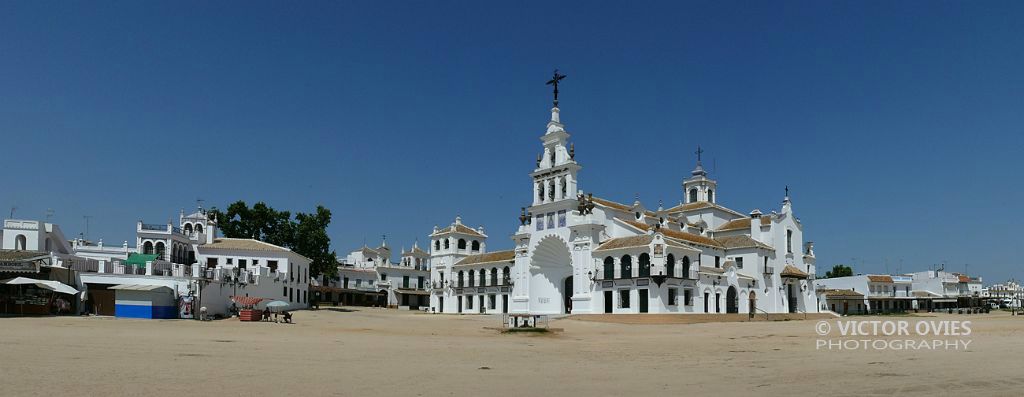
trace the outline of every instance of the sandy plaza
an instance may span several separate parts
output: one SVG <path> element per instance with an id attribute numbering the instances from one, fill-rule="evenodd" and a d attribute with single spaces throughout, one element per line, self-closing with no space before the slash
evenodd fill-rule
<path id="1" fill-rule="evenodd" d="M 1024 318 L 1003 313 L 973 316 L 937 314 L 898 317 L 904 320 L 972 320 L 972 343 L 967 351 L 816 351 L 814 320 L 683 324 L 627 324 L 580 320 L 581 316 L 552 320 L 551 325 L 565 331 L 539 335 L 508 335 L 484 328 L 499 325 L 500 316 L 445 316 L 362 307 L 342 307 L 298 312 L 295 324 L 245 323 L 233 319 L 209 322 L 81 317 L 2 318 L 0 322 L 3 358 L 0 362 L 5 396 L 79 395 L 84 396 L 178 396 L 186 394 L 275 396 L 286 395 L 360 396 L 375 395 L 430 396 L 513 395 L 778 395 L 782 394 L 873 395 L 1011 395 L 1024 386 L 1024 379 L 1013 365 L 991 365 L 1017 362 L 1024 350 L 1019 340 L 1024 330 Z M 893 320 L 893 316 L 864 317 L 859 320 Z"/>

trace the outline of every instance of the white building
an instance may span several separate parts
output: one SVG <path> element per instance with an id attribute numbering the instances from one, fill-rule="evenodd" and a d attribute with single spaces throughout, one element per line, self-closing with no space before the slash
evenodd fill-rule
<path id="1" fill-rule="evenodd" d="M 828 310 L 841 314 L 884 313 L 912 310 L 927 310 L 976 307 L 981 306 L 982 291 L 980 278 L 972 278 L 964 274 L 941 271 L 918 272 L 901 275 L 861 275 L 823 279 L 819 279 L 815 281 L 822 310 Z"/>
<path id="2" fill-rule="evenodd" d="M 124 243 L 119 247 L 107 247 L 102 244 L 92 245 L 80 240 L 67 241 L 56 224 L 27 220 L 5 220 L 3 234 L 4 248 L 45 252 L 53 258 L 47 262 L 55 266 L 74 270 L 75 279 L 67 281 L 84 293 L 82 311 L 107 315 L 117 315 L 122 310 L 135 313 L 137 307 L 128 308 L 129 304 L 122 305 L 116 295 L 132 296 L 124 301 L 138 303 L 140 296 L 151 295 L 164 306 L 157 310 L 156 303 L 145 304 L 151 306 L 153 318 L 167 318 L 174 309 L 166 304 L 185 298 L 195 298 L 212 315 L 228 313 L 231 296 L 248 296 L 287 302 L 287 309 L 308 308 L 309 292 L 309 259 L 285 248 L 251 239 L 218 238 L 216 220 L 209 218 L 201 208 L 191 215 L 180 214 L 178 224 L 146 224 L 140 221 L 136 225 L 136 241 L 140 252 Z"/>
<path id="3" fill-rule="evenodd" d="M 415 310 L 428 305 L 426 287 L 429 281 L 430 255 L 418 247 L 417 242 L 409 252 L 402 248 L 400 256 L 400 261 L 396 263 L 391 261 L 391 251 L 385 240 L 379 248 L 362 247 L 349 253 L 344 259 L 339 261 L 337 278 L 328 282 L 322 279 L 318 281 L 321 301 L 349 305 L 379 306 Z"/>
<path id="4" fill-rule="evenodd" d="M 709 178 L 698 157 L 697 166 L 682 184 L 680 205 L 667 208 L 648 209 L 637 199 L 631 206 L 583 194 L 579 182 L 582 168 L 555 106 L 541 140 L 543 148 L 531 173 L 530 206 L 522 208 L 521 225 L 513 234 L 514 250 L 487 252 L 484 230 L 468 228 L 458 219 L 448 227 L 434 230 L 431 236 L 432 291 L 430 305 L 434 310 L 449 313 L 506 312 L 540 314 L 575 313 L 676 313 L 811 312 L 818 310 L 813 285 L 814 255 L 811 243 L 803 244 L 803 224 L 795 217 L 788 191 L 779 211 L 764 215 L 757 209 L 745 215 L 720 205 L 717 182 Z"/>

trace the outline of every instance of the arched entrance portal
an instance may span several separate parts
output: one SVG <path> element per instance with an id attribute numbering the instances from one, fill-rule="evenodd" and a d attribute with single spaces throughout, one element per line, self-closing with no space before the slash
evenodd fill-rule
<path id="1" fill-rule="evenodd" d="M 738 298 L 736 288 L 732 286 L 730 286 L 727 291 L 726 301 L 726 305 L 727 313 L 738 313 Z"/>
<path id="2" fill-rule="evenodd" d="M 547 236 L 538 243 L 532 252 L 529 273 L 529 312 L 536 314 L 557 314 L 566 313 L 571 304 L 572 288 L 572 260 L 568 246 L 563 240 L 556 236 Z"/>

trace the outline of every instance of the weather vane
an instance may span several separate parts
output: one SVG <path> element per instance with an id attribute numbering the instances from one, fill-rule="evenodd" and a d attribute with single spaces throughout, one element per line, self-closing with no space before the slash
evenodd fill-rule
<path id="1" fill-rule="evenodd" d="M 553 75 L 552 79 L 547 82 L 546 85 L 552 85 L 554 89 L 553 91 L 554 95 L 554 106 L 557 107 L 558 105 L 558 83 L 567 76 L 559 73 L 558 69 L 555 69 Z"/>

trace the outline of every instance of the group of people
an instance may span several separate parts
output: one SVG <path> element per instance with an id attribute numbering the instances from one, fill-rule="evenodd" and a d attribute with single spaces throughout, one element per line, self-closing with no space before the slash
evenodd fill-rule
<path id="1" fill-rule="evenodd" d="M 263 321 L 268 321 L 288 323 L 292 323 L 292 315 L 289 311 L 275 312 L 273 314 L 273 320 L 271 320 L 271 312 L 269 308 L 265 308 L 263 312 Z M 279 320 L 279 315 L 283 317 Z"/>

